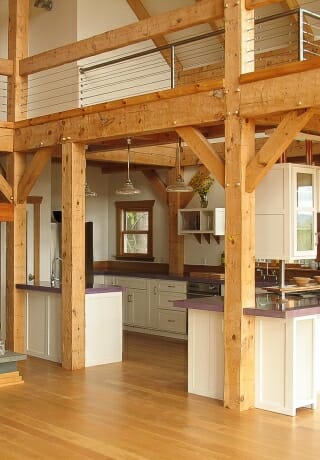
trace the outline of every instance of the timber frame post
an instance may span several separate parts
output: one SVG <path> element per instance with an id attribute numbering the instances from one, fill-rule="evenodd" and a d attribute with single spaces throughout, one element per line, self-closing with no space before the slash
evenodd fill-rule
<path id="1" fill-rule="evenodd" d="M 255 193 L 247 193 L 245 189 L 246 167 L 248 162 L 255 153 L 255 126 L 253 120 L 241 118 L 240 109 L 240 98 L 239 83 L 240 75 L 245 69 L 249 70 L 253 59 L 252 40 L 254 29 L 253 12 L 245 9 L 245 0 L 241 0 L 225 6 L 225 49 L 226 87 L 225 155 L 226 224 L 225 243 L 226 264 L 225 269 L 224 328 L 225 364 L 224 406 L 234 410 L 245 410 L 254 406 L 254 321 L 251 316 L 243 316 L 243 307 L 254 305 L 255 297 Z"/>
<path id="2" fill-rule="evenodd" d="M 67 141 L 62 147 L 62 306 L 62 367 L 72 370 L 84 368 L 85 364 L 85 148 L 84 144 L 77 144 Z"/>
<path id="3" fill-rule="evenodd" d="M 6 299 L 7 306 L 6 321 L 6 344 L 7 348 L 16 352 L 25 352 L 25 291 L 16 289 L 16 284 L 25 282 L 26 276 L 26 201 L 19 203 L 18 198 L 18 184 L 25 170 L 25 154 L 13 152 L 9 154 L 8 165 L 8 179 L 13 191 L 14 214 L 13 221 L 7 224 L 7 276 Z M 19 76 L 19 61 L 28 56 L 29 0 L 9 0 L 9 14 L 10 18 L 8 36 L 8 56 L 13 62 L 13 75 L 8 78 L 8 120 L 14 122 L 22 119 L 22 107 L 26 107 L 25 103 L 27 95 L 27 77 Z"/>

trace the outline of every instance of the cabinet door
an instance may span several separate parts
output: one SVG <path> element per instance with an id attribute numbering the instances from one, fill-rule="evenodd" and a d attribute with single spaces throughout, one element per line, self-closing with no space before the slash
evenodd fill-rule
<path id="1" fill-rule="evenodd" d="M 126 325 L 133 325 L 133 300 L 132 302 L 133 297 L 132 294 L 131 289 L 127 288 L 125 288 L 122 298 L 122 308 L 123 324 Z"/>
<path id="2" fill-rule="evenodd" d="M 48 296 L 47 311 L 47 329 L 48 333 L 47 350 L 47 359 L 56 362 L 61 362 L 61 346 L 62 348 L 61 339 L 61 298 L 60 294 L 51 294 Z"/>
<path id="3" fill-rule="evenodd" d="M 28 293 L 27 297 L 26 316 L 26 351 L 29 355 L 41 358 L 46 358 L 47 354 L 47 338 L 46 315 L 46 297 L 41 293 Z"/>
<path id="4" fill-rule="evenodd" d="M 149 323 L 149 311 L 147 299 L 147 291 L 145 290 L 130 289 L 130 298 L 133 305 L 132 309 L 133 323 L 134 326 L 143 327 L 148 327 Z"/>
<path id="5" fill-rule="evenodd" d="M 293 192 L 293 226 L 294 230 L 293 237 L 293 256 L 303 258 L 312 255 L 316 256 L 316 195 L 315 190 L 316 174 L 315 170 L 304 169 L 297 167 L 293 167 L 293 174 L 292 186 Z"/>

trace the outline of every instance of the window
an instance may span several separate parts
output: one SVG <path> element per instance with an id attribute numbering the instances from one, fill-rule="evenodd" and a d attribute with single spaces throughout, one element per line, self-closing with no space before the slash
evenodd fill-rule
<path id="1" fill-rule="evenodd" d="M 154 200 L 148 200 L 144 201 L 123 201 L 115 202 L 117 215 L 116 217 L 117 223 L 117 258 L 122 258 L 138 260 L 153 260 L 153 212 Z"/>

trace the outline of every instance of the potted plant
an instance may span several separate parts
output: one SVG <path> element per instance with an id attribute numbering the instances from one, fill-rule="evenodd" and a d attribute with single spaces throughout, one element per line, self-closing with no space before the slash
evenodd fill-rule
<path id="1" fill-rule="evenodd" d="M 200 206 L 204 208 L 208 207 L 208 193 L 210 189 L 214 182 L 214 179 L 205 173 L 198 171 L 192 178 L 189 184 L 193 189 L 193 190 L 199 194 L 200 200 Z"/>

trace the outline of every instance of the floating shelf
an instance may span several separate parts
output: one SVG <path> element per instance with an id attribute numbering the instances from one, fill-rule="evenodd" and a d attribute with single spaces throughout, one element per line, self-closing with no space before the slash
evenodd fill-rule
<path id="1" fill-rule="evenodd" d="M 266 287 L 265 289 L 270 292 L 279 293 L 301 292 L 307 291 L 311 291 L 320 290 L 320 285 L 316 283 L 309 283 L 308 285 L 304 286 L 293 285 L 289 285 L 282 287 L 283 288 L 272 286 L 274 287 Z"/>

